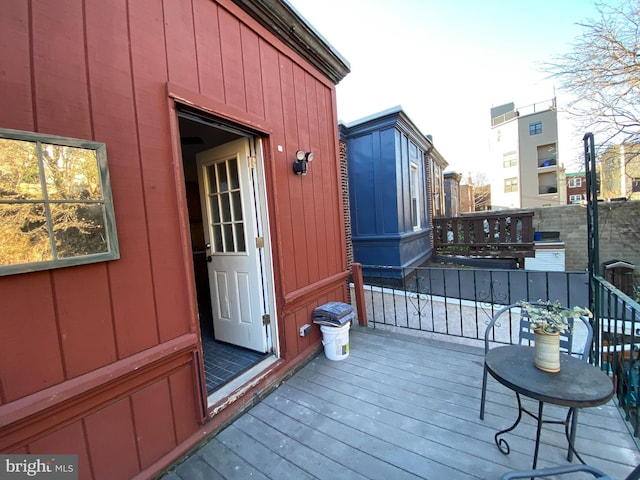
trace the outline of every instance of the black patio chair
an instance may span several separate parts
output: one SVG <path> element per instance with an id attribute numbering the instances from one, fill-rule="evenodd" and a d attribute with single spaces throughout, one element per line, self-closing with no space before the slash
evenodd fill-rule
<path id="1" fill-rule="evenodd" d="M 514 471 L 506 473 L 501 477 L 501 480 L 510 480 L 528 478 L 539 478 L 558 475 L 568 474 L 578 472 L 584 472 L 592 474 L 596 479 L 607 480 L 614 480 L 599 469 L 586 465 L 579 464 L 575 465 L 568 465 L 532 470 Z M 640 480 L 640 464 L 624 479 L 627 480 Z"/>

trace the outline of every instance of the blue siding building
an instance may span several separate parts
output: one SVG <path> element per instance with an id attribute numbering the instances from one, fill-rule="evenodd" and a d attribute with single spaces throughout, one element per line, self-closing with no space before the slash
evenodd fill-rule
<path id="1" fill-rule="evenodd" d="M 393 270 L 393 278 L 403 278 L 430 258 L 432 251 L 431 231 L 432 227 L 431 210 L 429 200 L 429 155 L 433 148 L 431 140 L 420 132 L 399 106 L 346 125 L 341 125 L 341 134 L 346 142 L 352 241 L 354 260 L 365 266 L 365 275 L 375 274 L 367 265 L 403 267 L 402 273 L 397 269 Z"/>

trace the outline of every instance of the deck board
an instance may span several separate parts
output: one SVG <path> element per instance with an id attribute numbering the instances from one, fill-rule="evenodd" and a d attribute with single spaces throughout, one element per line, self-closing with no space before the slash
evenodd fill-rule
<path id="1" fill-rule="evenodd" d="M 350 331 L 350 355 L 343 361 L 330 361 L 320 354 L 258 404 L 195 451 L 165 476 L 167 480 L 208 478 L 305 479 L 477 479 L 496 479 L 509 470 L 530 468 L 533 453 L 534 421 L 528 418 L 506 436 L 511 448 L 510 455 L 503 455 L 494 444 L 494 433 L 512 423 L 517 414 L 514 394 L 490 378 L 488 389 L 485 421 L 478 419 L 483 353 L 481 348 L 355 327 Z M 577 435 L 578 450 L 588 463 L 622 479 L 640 462 L 640 454 L 615 405 L 611 402 L 605 406 L 581 410 Z M 566 464 L 566 442 L 561 426 L 544 425 L 538 467 Z M 567 410 L 546 406 L 545 413 L 561 419 Z"/>

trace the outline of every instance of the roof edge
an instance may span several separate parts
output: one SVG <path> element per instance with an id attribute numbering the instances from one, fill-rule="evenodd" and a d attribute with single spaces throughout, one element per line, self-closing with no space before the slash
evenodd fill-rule
<path id="1" fill-rule="evenodd" d="M 350 64 L 334 48 L 331 44 L 318 33 L 305 18 L 301 15 L 285 0 L 231 0 L 288 46 L 314 66 L 329 79 L 337 85 L 350 71 Z"/>
<path id="2" fill-rule="evenodd" d="M 341 129 L 345 138 L 351 133 L 358 135 L 370 129 L 373 130 L 383 125 L 389 125 L 393 124 L 403 129 L 407 132 L 412 132 L 415 139 L 420 141 L 422 148 L 424 148 L 441 168 L 446 168 L 449 164 L 437 149 L 431 136 L 423 133 L 415 124 L 404 110 L 401 105 L 397 105 L 348 123 L 341 121 Z"/>

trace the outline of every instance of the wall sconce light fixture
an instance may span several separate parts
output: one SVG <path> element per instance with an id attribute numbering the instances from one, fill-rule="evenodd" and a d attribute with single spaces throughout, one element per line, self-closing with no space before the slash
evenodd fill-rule
<path id="1" fill-rule="evenodd" d="M 296 153 L 296 160 L 293 164 L 293 170 L 295 174 L 300 175 L 307 175 L 307 164 L 313 160 L 314 156 L 313 152 L 305 152 L 299 149 Z"/>

